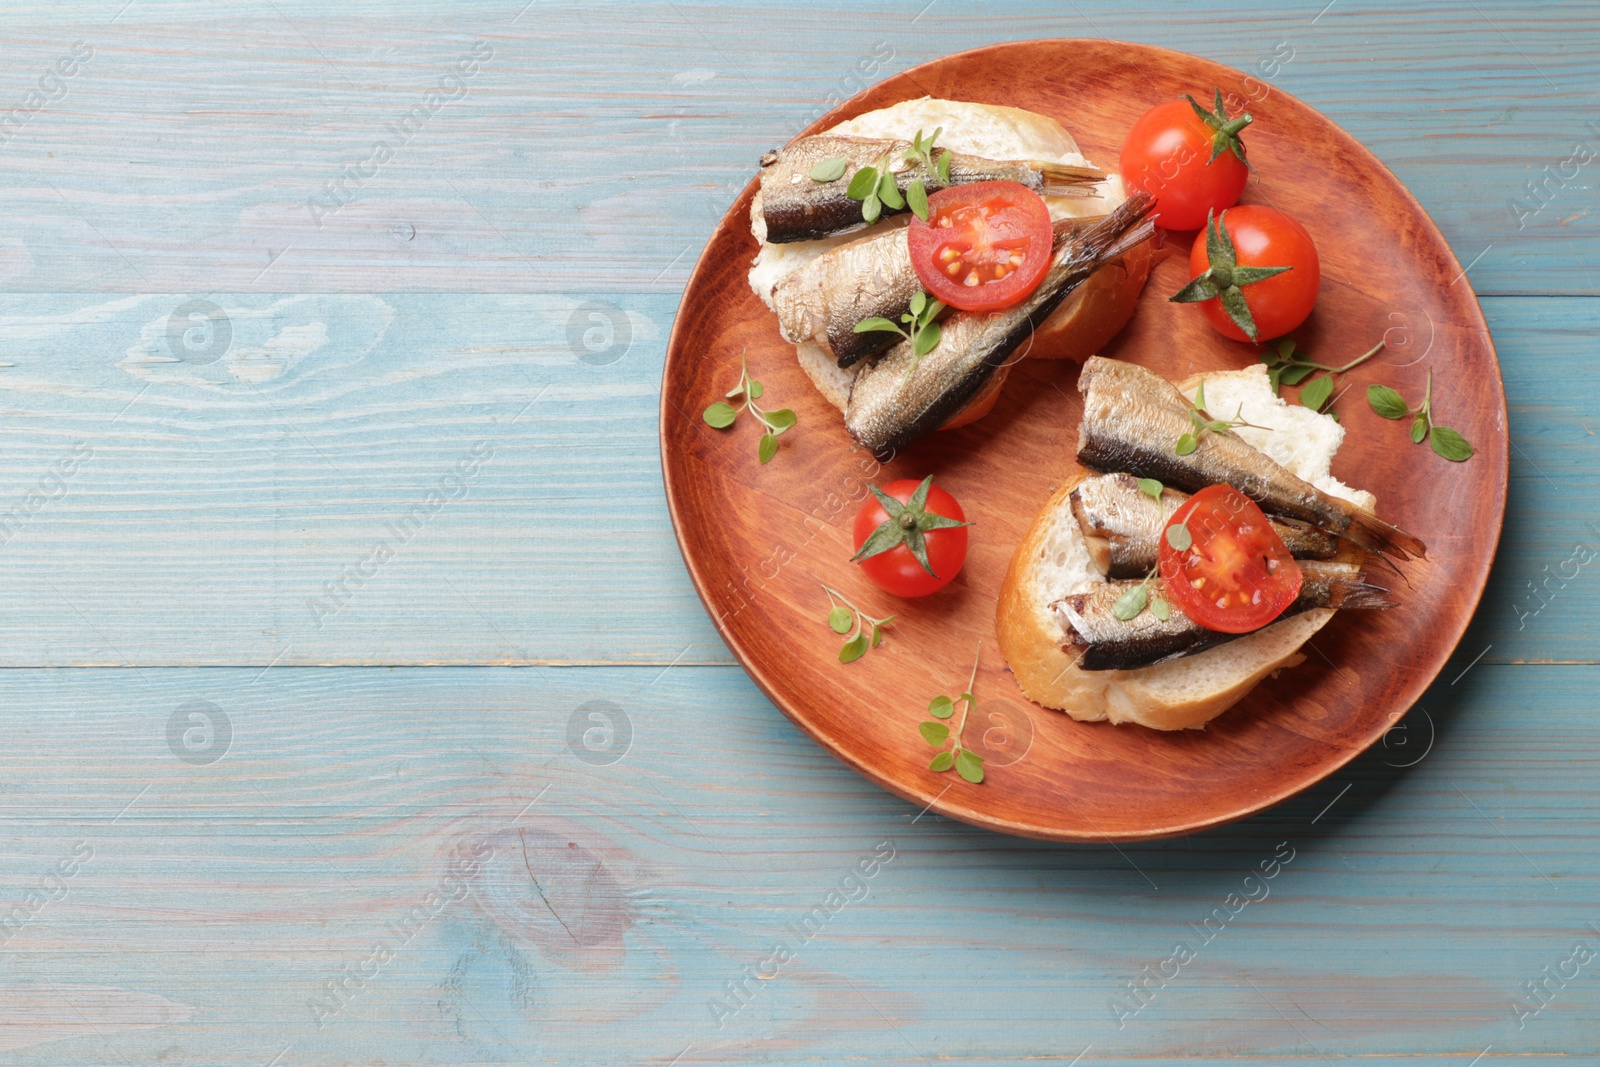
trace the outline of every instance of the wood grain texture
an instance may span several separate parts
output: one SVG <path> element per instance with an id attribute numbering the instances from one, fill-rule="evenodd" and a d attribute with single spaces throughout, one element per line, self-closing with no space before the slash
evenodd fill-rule
<path id="1" fill-rule="evenodd" d="M 1595 568 L 1562 566 L 1600 517 L 1593 333 L 1600 295 L 1591 163 L 1520 229 L 1507 203 L 1591 138 L 1600 25 L 1590 4 L 1151 2 L 572 3 L 275 0 L 270 4 L 88 0 L 0 9 L 0 109 L 16 106 L 77 39 L 96 55 L 0 152 L 0 430 L 0 514 L 19 504 L 82 439 L 95 455 L 0 548 L 1 668 L 136 663 L 137 670 L 0 670 L 0 921 L 22 906 L 28 920 L 0 949 L 0 1063 L 32 1065 L 446 1063 L 1025 1063 L 1386 1064 L 1600 1058 L 1589 969 L 1518 1029 L 1510 998 L 1563 960 L 1595 915 L 1594 677 L 1594 656 Z M 1510 404 L 1510 517 L 1483 608 L 1451 665 L 1398 733 L 1317 790 L 1220 832 L 1118 850 L 1011 840 L 910 808 L 837 764 L 785 720 L 734 666 L 715 636 L 669 536 L 654 436 L 664 343 L 692 263 L 759 156 L 862 84 L 979 43 L 1056 36 L 1106 36 L 1186 49 L 1265 78 L 1336 119 L 1391 167 L 1440 225 L 1480 294 L 1501 356 Z M 529 844 L 522 870 L 492 867 L 319 1030 L 306 1003 L 438 888 L 457 836 L 519 829 Z M 160 349 L 171 312 L 199 297 L 229 309 L 240 351 L 323 321 L 328 343 L 252 386 L 217 365 L 123 367 L 130 347 Z M 496 457 L 319 630 L 304 599 L 371 552 L 374 530 L 408 511 L 473 444 L 488 438 Z M 496 57 L 319 230 L 306 206 L 479 39 Z M 1285 839 L 1299 851 L 1279 878 L 1120 1030 L 1108 1001 L 1163 960 Z M 899 853 L 772 981 L 749 982 L 778 939 L 885 838 Z M 598 699 L 631 716 L 633 747 L 614 765 L 580 763 L 564 741 L 573 710 Z M 180 762 L 165 740 L 173 711 L 203 699 L 230 715 L 232 746 L 216 764 Z M 602 321 L 572 314 L 591 300 L 621 308 L 634 336 L 613 364 Z M 61 900 L 43 879 L 81 840 L 96 849 Z M 760 992 L 719 1030 L 707 1002 L 742 980 Z M 634 667 L 387 669 L 395 664 L 531 662 Z M 618 529 L 595 491 L 621 496 L 634 523 Z M 374 304 L 394 318 L 363 356 Z M 880 41 L 894 57 L 863 76 Z"/>
<path id="2" fill-rule="evenodd" d="M 691 277 L 667 355 L 662 398 L 662 448 L 669 506 L 689 570 L 720 631 L 758 684 L 788 716 L 848 765 L 915 804 L 1001 831 L 1055 840 L 1124 841 L 1189 832 L 1260 810 L 1324 778 L 1387 731 L 1450 657 L 1477 604 L 1498 540 L 1506 492 L 1505 403 L 1492 343 L 1460 265 L 1402 187 L 1329 120 L 1281 93 L 1261 107 L 1250 150 L 1258 181 L 1243 197 L 1312 221 L 1325 277 L 1316 312 L 1294 336 L 1308 350 L 1337 365 L 1378 343 L 1396 323 L 1430 323 L 1430 352 L 1396 332 L 1380 366 L 1355 380 L 1355 397 L 1374 379 L 1401 383 L 1431 369 L 1439 383 L 1437 415 L 1476 443 L 1471 463 L 1451 464 L 1422 450 L 1355 400 L 1341 408 L 1350 431 L 1333 467 L 1340 480 L 1378 492 L 1382 516 L 1430 545 L 1429 559 L 1402 565 L 1409 587 L 1396 611 L 1340 617 L 1308 644 L 1309 663 L 1265 681 L 1204 731 L 1162 732 L 1079 722 L 1029 703 L 1018 689 L 995 642 L 995 604 L 1013 551 L 1056 486 L 1080 475 L 1073 456 L 1081 407 L 1074 368 L 1025 359 L 1014 366 L 993 414 L 971 426 L 929 435 L 882 465 L 852 443 L 836 413 L 814 391 L 745 277 L 756 246 L 748 222 L 753 186 L 730 209 Z M 1194 83 L 1217 84 L 1225 95 L 1247 91 L 1238 75 L 1189 55 L 1131 45 L 1069 40 L 994 46 L 958 55 L 889 79 L 811 129 L 920 95 L 1014 105 L 1051 116 L 1076 108 L 1075 138 L 1089 160 L 1113 158 L 1124 132 L 1146 108 Z M 847 565 L 850 544 L 839 537 L 869 483 L 929 476 L 964 503 L 973 541 L 964 570 L 944 593 L 909 604 L 886 598 Z M 1188 280 L 1186 249 L 1181 242 L 1155 270 L 1131 322 L 1100 354 L 1139 363 L 1171 381 L 1258 362 L 1252 348 L 1222 340 L 1192 308 L 1161 300 Z M 920 707 L 940 693 L 961 693 L 975 647 L 980 716 L 972 728 L 996 739 L 981 787 L 929 770 L 915 720 L 883 709 L 883 693 L 904 694 Z M 721 398 L 743 361 L 765 383 L 764 406 L 793 406 L 806 430 L 785 435 L 778 457 L 764 466 L 753 456 L 749 426 L 718 433 L 680 416 Z M 885 649 L 841 670 L 838 635 L 818 623 L 828 609 L 824 581 L 895 623 Z M 1017 79 L 1008 72 L 1077 70 L 1083 83 L 1067 89 L 1047 73 Z"/>
<path id="3" fill-rule="evenodd" d="M 1092 1053 L 1081 1062 L 1310 1063 L 1351 1055 L 1386 1063 L 1470 1059 L 1490 1043 L 1507 1054 L 1600 1055 L 1591 1019 L 1600 1002 L 1594 983 L 1575 980 L 1519 1032 L 1508 1006 L 1518 987 L 1588 938 L 1600 873 L 1591 840 L 1600 805 L 1590 785 L 1600 751 L 1590 724 L 1597 667 L 1477 666 L 1455 687 L 1442 679 L 1401 730 L 1322 786 L 1259 817 L 1215 832 L 1144 845 L 1063 847 L 1008 838 L 920 812 L 841 767 L 772 709 L 737 668 L 313 670 L 309 669 L 0 671 L 0 700 L 14 710 L 5 773 L 0 901 L 16 904 L 81 840 L 94 856 L 6 942 L 1 996 L 14 1063 L 269 1063 L 401 1062 L 666 1063 L 689 1047 L 681 1062 L 1014 1063 Z M 466 895 L 439 910 L 321 1026 L 306 1002 L 369 955 L 441 882 L 460 842 L 493 848 Z M 895 855 L 829 916 L 774 979 L 744 978 L 884 840 Z M 232 741 L 205 765 L 177 760 L 166 736 L 172 713 L 202 699 L 230 720 Z M 1181 940 L 1200 954 L 1119 1028 L 1109 1002 Z M 1204 946 L 1195 930 L 1278 851 L 1293 858 Z M 599 698 L 627 717 L 631 735 L 567 744 L 574 711 Z M 752 986 L 743 1009 L 719 1021 L 707 1005 L 739 980 Z"/>

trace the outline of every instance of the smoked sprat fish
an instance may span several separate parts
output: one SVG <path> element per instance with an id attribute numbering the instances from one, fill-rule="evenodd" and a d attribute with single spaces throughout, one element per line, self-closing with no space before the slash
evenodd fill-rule
<path id="1" fill-rule="evenodd" d="M 846 408 L 845 423 L 853 438 L 882 460 L 942 425 L 972 400 L 1073 290 L 1101 268 L 1152 236 L 1154 226 L 1145 218 L 1155 205 L 1149 194 L 1137 193 L 1101 220 L 1085 228 L 1058 232 L 1053 261 L 1033 293 L 1016 305 L 991 312 L 957 312 L 942 321 L 939 344 L 919 359 L 909 341 L 901 341 L 856 375 Z"/>
<path id="2" fill-rule="evenodd" d="M 855 332 L 856 325 L 866 319 L 878 316 L 897 323 L 908 310 L 912 295 L 924 288 L 911 263 L 906 229 L 890 227 L 832 249 L 781 279 L 771 292 L 782 336 L 792 344 L 814 342 L 845 368 L 889 348 L 900 339 L 891 331 Z M 1087 225 L 1085 220 L 1068 218 L 1053 224 L 1058 243 L 1072 228 Z"/>
<path id="3" fill-rule="evenodd" d="M 1087 592 L 1070 595 L 1051 605 L 1067 633 L 1066 652 L 1081 651 L 1077 666 L 1085 670 L 1131 669 L 1182 656 L 1191 655 L 1244 635 L 1207 630 L 1187 617 L 1166 593 L 1163 582 L 1158 576 L 1150 582 L 1150 598 L 1164 598 L 1170 606 L 1170 616 L 1163 621 L 1146 609 L 1128 620 L 1117 619 L 1113 606 L 1121 596 L 1141 583 L 1134 581 L 1110 581 L 1097 584 Z M 1314 608 L 1383 610 L 1395 606 L 1386 588 L 1368 583 L 1359 567 L 1349 564 L 1308 560 L 1299 564 L 1303 582 L 1298 598 L 1279 616 L 1280 620 Z"/>
<path id="4" fill-rule="evenodd" d="M 1352 503 L 1321 492 L 1231 432 L 1199 433 L 1197 448 L 1188 455 L 1176 454 L 1177 439 L 1192 431 L 1191 404 L 1174 385 L 1149 370 L 1124 362 L 1091 356 L 1080 374 L 1079 389 L 1085 395 L 1077 458 L 1080 464 L 1100 471 L 1124 471 L 1193 493 L 1219 482 L 1230 484 L 1258 503 L 1264 511 L 1306 522 L 1370 550 L 1403 559 L 1426 556 L 1425 543 Z"/>
<path id="5" fill-rule="evenodd" d="M 1069 494 L 1070 505 L 1096 567 L 1112 579 L 1143 578 L 1157 563 L 1161 536 L 1176 510 L 1190 495 L 1165 487 L 1158 500 L 1141 491 L 1136 476 L 1124 472 L 1087 477 Z M 1295 521 L 1269 517 L 1268 521 L 1294 559 L 1328 560 L 1341 553 L 1339 539 L 1324 531 Z"/>
<path id="6" fill-rule="evenodd" d="M 863 167 L 888 167 L 902 195 L 912 182 L 920 180 L 929 194 L 943 187 L 993 180 L 1015 181 L 1044 196 L 1094 195 L 1094 185 L 1106 179 L 1105 173 L 1095 168 L 1025 160 L 998 161 L 951 152 L 948 184 L 924 159 L 906 160 L 912 141 L 823 134 L 800 139 L 761 158 L 760 185 L 767 242 L 778 243 L 813 240 L 865 227 L 861 202 L 846 195 L 853 175 Z M 811 171 L 821 161 L 837 158 L 847 161 L 842 177 L 824 183 L 811 178 Z M 936 163 L 946 150 L 935 148 L 931 154 Z M 903 211 L 884 205 L 883 215 Z"/>

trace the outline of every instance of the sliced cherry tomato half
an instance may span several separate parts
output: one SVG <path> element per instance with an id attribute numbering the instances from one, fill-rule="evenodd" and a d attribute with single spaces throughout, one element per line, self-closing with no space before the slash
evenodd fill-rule
<path id="1" fill-rule="evenodd" d="M 1275 619 L 1296 600 L 1302 585 L 1302 572 L 1256 503 L 1233 487 L 1222 483 L 1202 489 L 1177 509 L 1163 534 L 1159 549 L 1159 570 L 1169 598 L 1191 619 L 1207 629 L 1233 634 L 1252 632 Z M 1171 531 L 1180 526 L 1188 530 L 1188 548 L 1175 548 Z"/>
<path id="2" fill-rule="evenodd" d="M 1053 230 L 1049 210 L 1042 197 L 1017 182 L 989 181 L 944 188 L 928 197 L 928 220 L 913 217 L 907 230 L 911 262 L 926 292 L 947 305 L 967 311 L 989 311 L 1015 305 L 1035 290 L 1052 259 Z"/>

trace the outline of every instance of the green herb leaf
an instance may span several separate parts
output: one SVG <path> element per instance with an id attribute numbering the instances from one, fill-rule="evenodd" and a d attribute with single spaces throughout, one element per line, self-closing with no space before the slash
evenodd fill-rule
<path id="1" fill-rule="evenodd" d="M 984 773 L 982 765 L 982 759 L 966 749 L 962 749 L 955 754 L 954 765 L 957 772 L 963 779 L 972 784 L 980 784 L 984 779 Z"/>
<path id="2" fill-rule="evenodd" d="M 905 331 L 893 322 L 885 318 L 879 317 L 869 317 L 856 324 L 853 332 L 860 333 L 882 331 L 891 331 L 906 337 Z"/>
<path id="3" fill-rule="evenodd" d="M 833 631 L 841 635 L 847 634 L 852 629 L 854 618 L 854 613 L 844 607 L 834 607 L 829 613 L 827 620 L 828 624 Z"/>
<path id="4" fill-rule="evenodd" d="M 930 703 L 928 709 L 930 714 L 941 719 L 949 718 L 953 714 L 954 708 L 952 698 L 942 695 L 934 698 Z"/>
<path id="5" fill-rule="evenodd" d="M 1188 551 L 1193 543 L 1192 535 L 1185 523 L 1177 523 L 1166 528 L 1166 540 L 1173 549 L 1180 552 Z"/>
<path id="6" fill-rule="evenodd" d="M 914 355 L 920 358 L 937 347 L 942 336 L 942 326 L 936 322 L 929 322 L 920 329 L 913 344 Z"/>
<path id="7" fill-rule="evenodd" d="M 1389 387 L 1378 384 L 1369 385 L 1367 396 L 1371 407 L 1375 413 L 1387 419 L 1401 419 L 1408 413 L 1409 409 L 1401 394 Z"/>
<path id="8" fill-rule="evenodd" d="M 1138 486 L 1141 492 L 1155 500 L 1159 501 L 1163 490 L 1163 486 L 1161 482 L 1155 479 L 1149 478 L 1138 479 Z"/>
<path id="9" fill-rule="evenodd" d="M 785 408 L 763 413 L 772 433 L 779 434 L 794 426 L 797 421 L 797 415 L 793 410 Z"/>
<path id="10" fill-rule="evenodd" d="M 871 630 L 871 637 L 870 646 L 873 648 L 879 647 L 883 638 L 882 624 L 874 623 Z"/>
<path id="11" fill-rule="evenodd" d="M 1279 341 L 1277 347 L 1278 358 L 1285 361 L 1291 359 L 1295 351 L 1296 346 L 1293 340 L 1285 338 Z"/>
<path id="12" fill-rule="evenodd" d="M 1302 391 L 1299 398 L 1302 405 L 1315 411 L 1321 411 L 1331 398 L 1333 387 L 1333 380 L 1331 376 L 1326 374 L 1311 381 Z"/>
<path id="13" fill-rule="evenodd" d="M 927 305 L 927 294 L 920 290 L 914 293 L 910 299 L 908 306 L 909 311 L 914 320 L 921 317 Z"/>
<path id="14" fill-rule="evenodd" d="M 1113 610 L 1114 617 L 1121 621 L 1129 621 L 1143 611 L 1147 604 L 1149 597 L 1149 586 L 1145 583 L 1141 583 L 1119 596 L 1114 603 Z"/>
<path id="15" fill-rule="evenodd" d="M 919 725 L 919 731 L 924 739 L 931 745 L 941 746 L 948 740 L 950 731 L 947 725 L 937 722 L 924 722 Z"/>
<path id="16" fill-rule="evenodd" d="M 875 223 L 881 215 L 882 209 L 882 203 L 876 192 L 867 196 L 863 202 L 862 215 L 867 223 Z"/>
<path id="17" fill-rule="evenodd" d="M 1410 430 L 1410 438 L 1413 444 L 1421 443 L 1428 433 L 1428 419 L 1424 416 L 1418 415 L 1414 420 Z"/>
<path id="18" fill-rule="evenodd" d="M 1189 455 L 1196 451 L 1198 443 L 1196 436 L 1192 433 L 1186 433 L 1177 440 L 1175 447 L 1175 451 L 1177 455 Z"/>
<path id="19" fill-rule="evenodd" d="M 846 171 L 848 164 L 848 160 L 842 157 L 831 157 L 821 161 L 814 166 L 809 173 L 810 177 L 817 182 L 826 183 L 838 180 Z"/>
<path id="20" fill-rule="evenodd" d="M 953 752 L 945 751 L 935 755 L 929 765 L 929 769 L 938 772 L 943 772 L 948 770 L 953 766 L 955 757 Z"/>
<path id="21" fill-rule="evenodd" d="M 1434 451 L 1445 459 L 1455 462 L 1461 462 L 1470 458 L 1474 453 L 1472 447 L 1457 431 L 1441 426 L 1433 426 L 1429 439 Z"/>
<path id="22" fill-rule="evenodd" d="M 886 168 L 882 173 L 877 190 L 877 194 L 880 200 L 891 209 L 898 210 L 903 210 L 906 205 L 904 198 L 899 190 L 894 175 Z"/>
<path id="23" fill-rule="evenodd" d="M 764 433 L 758 443 L 758 459 L 760 463 L 766 464 L 775 456 L 778 450 L 778 444 L 777 437 L 771 433 Z"/>
<path id="24" fill-rule="evenodd" d="M 1150 600 L 1148 607 L 1151 614 L 1160 621 L 1165 622 L 1170 619 L 1171 611 L 1170 606 L 1167 601 L 1159 597 L 1155 597 Z"/>
<path id="25" fill-rule="evenodd" d="M 1206 405 L 1204 390 L 1204 380 L 1202 377 L 1197 386 L 1193 403 L 1195 408 L 1199 409 L 1203 409 Z"/>
<path id="26" fill-rule="evenodd" d="M 846 664 L 853 662 L 865 654 L 869 646 L 866 634 L 862 633 L 847 642 L 841 647 L 838 655 L 839 661 Z"/>
<path id="27" fill-rule="evenodd" d="M 762 385 L 759 381 L 751 380 L 748 386 L 748 393 L 750 400 L 759 399 L 762 395 L 764 390 Z"/>
<path id="28" fill-rule="evenodd" d="M 928 194 L 922 181 L 918 179 L 911 182 L 906 191 L 906 200 L 911 210 L 919 220 L 926 222 L 929 216 Z"/>
<path id="29" fill-rule="evenodd" d="M 953 154 L 947 148 L 939 158 L 936 167 L 936 171 L 940 180 L 947 187 L 951 183 L 950 171 Z"/>
<path id="30" fill-rule="evenodd" d="M 853 200 L 863 201 L 877 189 L 879 178 L 877 169 L 873 167 L 862 167 L 854 174 L 846 190 L 846 195 Z"/>
<path id="31" fill-rule="evenodd" d="M 732 425 L 736 418 L 737 412 L 731 405 L 719 401 L 707 407 L 703 414 L 703 418 L 706 423 L 714 428 L 722 429 Z"/>
<path id="32" fill-rule="evenodd" d="M 1281 384 L 1293 386 L 1298 384 L 1315 371 L 1314 367 L 1304 364 L 1294 364 L 1281 367 L 1278 373 Z"/>

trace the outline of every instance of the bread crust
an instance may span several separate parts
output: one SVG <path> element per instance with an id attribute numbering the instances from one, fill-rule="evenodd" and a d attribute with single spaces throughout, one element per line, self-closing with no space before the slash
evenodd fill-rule
<path id="1" fill-rule="evenodd" d="M 1057 627 L 1039 590 L 1042 555 L 1058 523 L 1074 523 L 1067 496 L 1089 472 L 1075 466 L 1072 474 L 1060 485 L 1035 518 L 1013 554 L 1000 590 L 995 631 L 1003 654 L 1024 696 L 1045 707 L 1061 710 L 1078 720 L 1135 723 L 1157 730 L 1197 729 L 1235 704 L 1271 672 L 1303 662 L 1299 650 L 1335 613 L 1323 608 L 1276 622 L 1260 630 L 1198 654 L 1132 670 L 1084 671 L 1076 666 L 1077 656 L 1061 650 Z M 1184 676 L 1218 672 L 1222 678 L 1198 694 L 1182 689 Z"/>

